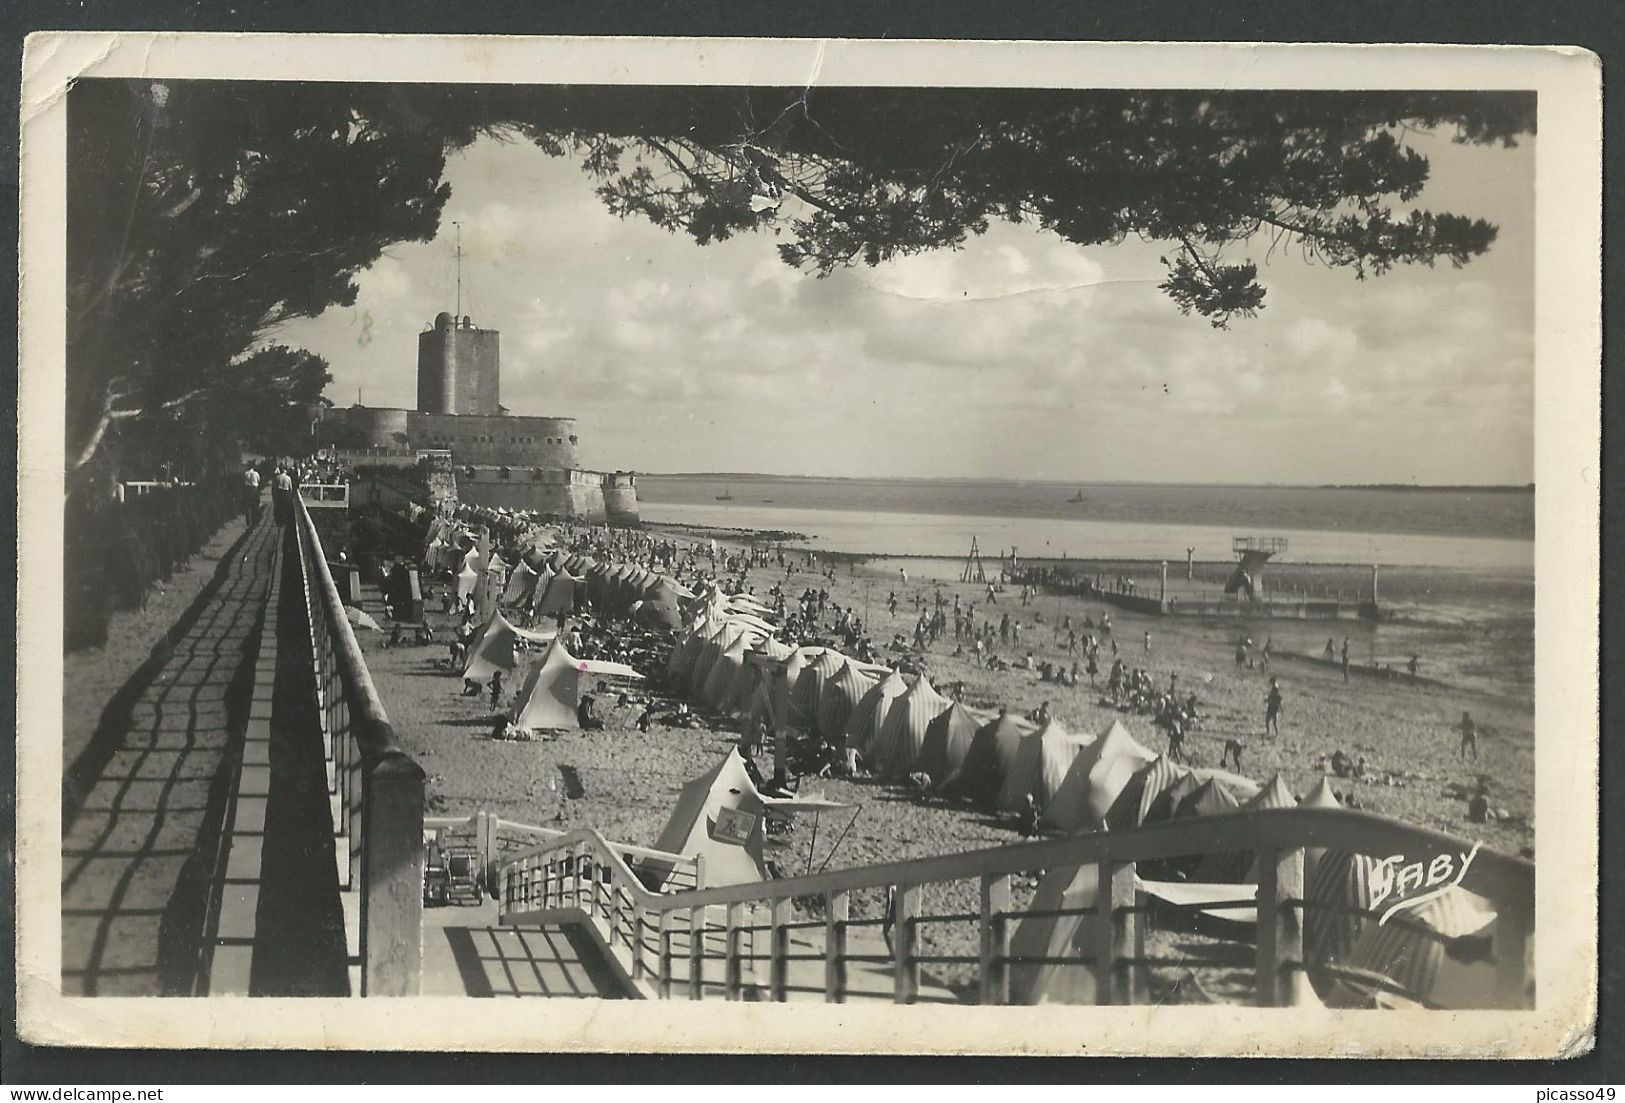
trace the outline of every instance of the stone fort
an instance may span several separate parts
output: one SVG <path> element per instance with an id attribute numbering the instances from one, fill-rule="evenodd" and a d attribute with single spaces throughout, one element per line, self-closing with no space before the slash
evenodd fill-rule
<path id="1" fill-rule="evenodd" d="M 576 421 L 572 418 L 516 415 L 500 404 L 500 331 L 475 327 L 470 317 L 441 312 L 418 337 L 417 409 L 358 406 L 328 412 L 325 419 L 342 424 L 363 447 L 348 454 L 355 463 L 415 463 L 422 453 L 450 453 L 460 501 L 473 505 L 532 510 L 574 519 L 625 524 L 639 521 L 635 473 L 589 471 L 578 466 Z"/>

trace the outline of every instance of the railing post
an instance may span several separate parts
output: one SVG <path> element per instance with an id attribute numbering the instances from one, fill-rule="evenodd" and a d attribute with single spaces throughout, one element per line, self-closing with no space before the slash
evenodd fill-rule
<path id="1" fill-rule="evenodd" d="M 1011 878 L 1009 874 L 986 874 L 981 877 L 980 1002 L 985 1005 L 1007 1005 L 1010 999 L 1009 970 L 1010 933 L 1008 915 L 1011 905 Z"/>
<path id="2" fill-rule="evenodd" d="M 673 979 L 673 943 L 676 924 L 676 914 L 672 909 L 668 908 L 659 912 L 658 923 L 658 932 L 657 991 L 662 1000 L 672 999 Z"/>
<path id="3" fill-rule="evenodd" d="M 499 818 L 494 814 L 483 811 L 479 813 L 481 820 L 477 825 L 479 833 L 479 847 L 482 863 L 482 882 L 490 884 L 498 865 L 498 849 L 497 845 Z"/>
<path id="4" fill-rule="evenodd" d="M 1279 849 L 1269 846 L 1259 849 L 1257 860 L 1259 872 L 1257 892 L 1257 1003 L 1265 1007 L 1288 1007 L 1297 1005 L 1299 987 L 1304 979 L 1303 964 L 1302 902 L 1304 891 L 1304 852 L 1302 848 Z"/>
<path id="5" fill-rule="evenodd" d="M 916 919 L 919 913 L 922 885 L 898 885 L 894 895 L 894 918 L 893 939 L 894 961 L 894 1002 L 901 1004 L 913 1003 L 917 996 L 919 983 L 919 967 L 916 959 Z"/>
<path id="6" fill-rule="evenodd" d="M 371 765 L 365 784 L 364 800 L 365 822 L 360 910 L 363 995 L 417 996 L 421 972 L 423 864 L 422 830 L 425 776 L 422 768 L 405 755 L 390 752 Z"/>
<path id="7" fill-rule="evenodd" d="M 620 930 L 620 921 L 622 912 L 620 875 L 619 864 L 608 866 L 609 872 L 607 919 L 609 926 L 609 944 L 612 949 Z M 633 970 L 635 980 L 637 968 L 634 951 Z M 626 943 L 628 950 L 633 951 L 632 941 L 628 939 Z"/>
<path id="8" fill-rule="evenodd" d="M 1134 970 L 1119 966 L 1120 960 L 1134 952 L 1137 917 L 1135 910 L 1135 865 L 1131 862 L 1123 863 L 1108 857 L 1099 861 L 1093 932 L 1094 962 L 1097 1004 L 1131 1004 L 1135 997 Z"/>
<path id="9" fill-rule="evenodd" d="M 1492 934 L 1492 950 L 1497 976 L 1496 990 L 1502 1007 L 1513 1009 L 1534 1008 L 1534 975 L 1529 958 L 1533 929 L 1531 917 L 1525 909 L 1509 903 L 1499 907 Z"/>
<path id="10" fill-rule="evenodd" d="M 694 1001 L 703 1000 L 704 972 L 704 951 L 706 920 L 706 910 L 704 906 L 690 908 L 689 915 L 690 942 L 689 947 L 689 998 Z"/>
<path id="11" fill-rule="evenodd" d="M 849 893 L 844 890 L 835 890 L 825 896 L 826 924 L 825 955 L 825 1002 L 836 1003 L 845 1003 L 847 983 L 847 922 L 849 918 Z"/>
<path id="12" fill-rule="evenodd" d="M 742 925 L 739 921 L 742 905 L 731 903 L 726 905 L 724 961 L 724 976 L 725 998 L 730 1001 L 739 1001 L 743 995 Z"/>
<path id="13" fill-rule="evenodd" d="M 792 902 L 789 897 L 772 899 L 770 906 L 770 948 L 769 992 L 771 1002 L 786 1002 L 788 998 L 788 959 L 790 935 L 787 925 L 792 920 Z"/>
<path id="14" fill-rule="evenodd" d="M 638 979 L 647 971 L 644 963 L 645 945 L 645 913 L 641 898 L 635 891 L 628 894 L 631 898 L 631 919 L 633 976 L 634 980 Z"/>

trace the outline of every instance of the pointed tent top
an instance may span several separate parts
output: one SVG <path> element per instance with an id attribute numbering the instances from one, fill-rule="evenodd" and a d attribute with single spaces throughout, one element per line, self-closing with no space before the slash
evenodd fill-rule
<path id="1" fill-rule="evenodd" d="M 1298 802 L 1291 792 L 1281 773 L 1277 772 L 1268 784 L 1246 803 L 1245 808 L 1252 810 L 1286 808 L 1296 807 Z"/>
<path id="2" fill-rule="evenodd" d="M 1194 815 L 1201 816 L 1217 814 L 1238 810 L 1241 804 L 1227 786 L 1217 778 L 1209 777 L 1198 786 L 1183 803 L 1182 810 Z"/>
<path id="3" fill-rule="evenodd" d="M 1322 775 L 1315 787 L 1299 801 L 1299 807 L 1320 808 L 1341 808 L 1342 804 L 1338 797 L 1327 776 Z"/>

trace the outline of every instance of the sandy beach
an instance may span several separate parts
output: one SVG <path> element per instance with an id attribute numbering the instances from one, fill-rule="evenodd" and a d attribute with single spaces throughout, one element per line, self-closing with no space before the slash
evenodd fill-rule
<path id="1" fill-rule="evenodd" d="M 1511 854 L 1532 849 L 1533 703 L 1425 680 L 1350 678 L 1316 658 L 1277 655 L 1269 671 L 1235 666 L 1233 626 L 1138 615 L 1112 608 L 1113 628 L 1125 664 L 1147 668 L 1163 683 L 1171 672 L 1201 697 L 1204 720 L 1187 738 L 1186 751 L 1196 765 L 1216 765 L 1227 738 L 1245 743 L 1243 772 L 1263 782 L 1279 771 L 1296 794 L 1306 793 L 1322 776 L 1316 762 L 1339 748 L 1390 784 L 1332 778 L 1335 791 L 1363 809 L 1468 837 Z M 381 648 L 382 635 L 367 632 L 361 643 L 400 740 L 428 773 L 428 814 L 467 815 L 483 809 L 511 820 L 563 829 L 592 826 L 611 839 L 653 845 L 683 784 L 711 767 L 737 743 L 737 723 L 710 717 L 705 727 L 634 727 L 644 699 L 670 700 L 657 690 L 631 689 L 628 704 L 606 708 L 604 731 L 566 731 L 527 743 L 492 739 L 496 713 L 486 696 L 462 697 L 460 680 L 443 667 L 444 646 Z M 826 813 L 816 826 L 803 816 L 767 855 L 782 876 L 1003 845 L 1020 840 L 1015 819 L 874 779 L 807 779 L 801 788 L 853 806 L 853 811 Z M 1041 683 L 1035 671 L 983 669 L 968 658 L 954 658 L 951 634 L 927 651 L 928 673 L 938 687 L 963 682 L 966 703 L 1026 713 L 1044 703 L 1072 731 L 1097 733 L 1119 718 L 1147 748 L 1164 751 L 1167 741 L 1147 716 L 1123 713 L 1100 701 L 1102 690 Z M 829 587 L 832 602 L 868 610 L 876 639 L 913 629 L 912 600 L 941 587 L 948 601 L 985 601 L 985 585 L 913 581 L 904 589 L 894 566 L 880 562 L 842 565 Z M 1021 652 L 1057 662 L 1066 659 L 1064 641 L 1057 641 L 1057 617 L 1100 617 L 1099 604 L 1047 595 L 1023 607 L 1016 587 L 999 594 L 997 609 L 1023 624 Z M 1154 994 L 1168 1000 L 1246 999 L 1247 975 L 1203 973 L 1199 985 L 1176 972 L 1151 977 Z M 780 580 L 793 595 L 819 583 L 819 576 L 798 564 L 786 582 L 782 568 L 751 570 L 748 581 L 762 594 Z M 1479 826 L 1466 821 L 1466 798 L 1481 774 L 1491 780 L 1492 805 L 1507 818 Z M 1285 702 L 1279 738 L 1263 735 L 1264 698 L 1270 673 L 1280 679 Z M 974 910 L 976 886 L 935 887 L 931 906 L 946 912 Z M 1460 761 L 1456 724 L 1464 709 L 1478 722 L 1480 760 Z M 1189 935 L 1153 930 L 1150 946 L 1179 957 L 1202 952 Z M 956 927 L 924 935 L 931 953 L 975 953 Z M 449 619 L 430 611 L 429 620 L 449 639 Z M 886 598 L 899 590 L 897 617 L 886 614 Z M 854 913 L 879 908 L 881 902 L 857 900 Z M 1102 643 L 1102 667 L 1110 665 L 1110 643 Z M 937 978 L 952 986 L 951 968 Z"/>

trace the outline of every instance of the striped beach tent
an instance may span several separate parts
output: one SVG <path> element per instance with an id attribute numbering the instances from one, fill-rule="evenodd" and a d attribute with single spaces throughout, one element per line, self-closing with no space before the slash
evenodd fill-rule
<path id="1" fill-rule="evenodd" d="M 1482 1009 L 1507 1005 L 1492 952 L 1496 912 L 1484 899 L 1457 886 L 1439 895 L 1404 905 L 1385 923 L 1368 922 L 1348 956 L 1346 967 L 1350 975 L 1340 975 L 1329 984 L 1324 1003 L 1333 1008 L 1419 1006 L 1437 1009 Z"/>
<path id="2" fill-rule="evenodd" d="M 906 692 L 892 700 L 887 707 L 870 755 L 878 773 L 887 777 L 902 777 L 913 771 L 930 723 L 949 708 L 951 702 L 934 689 L 925 673 L 921 673 Z"/>
<path id="3" fill-rule="evenodd" d="M 834 677 L 826 681 L 819 704 L 818 721 L 819 730 L 831 741 L 843 741 L 851 715 L 869 688 L 874 685 L 876 679 L 865 673 L 855 661 L 848 660 Z"/>
<path id="4" fill-rule="evenodd" d="M 996 798 L 996 807 L 1006 812 L 1017 812 L 1023 809 L 1030 793 L 1041 810 L 1050 803 L 1077 756 L 1090 737 L 1073 735 L 1053 716 L 1033 733 L 1024 737 L 1018 745 L 1014 759 Z"/>
<path id="5" fill-rule="evenodd" d="M 1328 967 L 1345 968 L 1351 964 L 1354 949 L 1366 927 L 1375 924 L 1375 918 L 1359 914 L 1371 911 L 1380 874 L 1381 859 L 1347 850 L 1329 848 L 1319 859 L 1313 876 L 1305 878 L 1305 907 L 1303 921 L 1305 958 L 1311 981 L 1323 999 L 1335 988 L 1336 977 L 1325 971 Z"/>
<path id="6" fill-rule="evenodd" d="M 509 575 L 501 596 L 502 604 L 522 604 L 530 598 L 532 588 L 538 575 L 525 560 L 521 559 Z"/>
<path id="7" fill-rule="evenodd" d="M 689 700 L 698 700 L 702 692 L 713 666 L 728 647 L 745 634 L 745 629 L 737 624 L 724 623 L 715 637 L 707 641 L 697 654 L 692 668 L 689 672 L 687 682 Z"/>
<path id="8" fill-rule="evenodd" d="M 974 735 L 959 771 L 948 780 L 949 788 L 983 806 L 992 806 L 1013 765 L 1022 739 L 1036 729 L 1034 725 L 1010 713 L 1001 713 L 982 726 Z"/>
<path id="9" fill-rule="evenodd" d="M 868 689 L 851 713 L 846 730 L 846 747 L 855 750 L 867 758 L 871 752 L 872 744 L 884 719 L 885 708 L 890 700 L 906 692 L 908 685 L 900 673 L 893 671 L 883 677 Z"/>
<path id="10" fill-rule="evenodd" d="M 727 694 L 736 676 L 746 665 L 745 655 L 750 649 L 750 640 L 742 632 L 717 658 L 713 664 L 699 695 L 699 701 L 706 707 L 714 710 L 722 708 L 726 701 Z"/>
<path id="11" fill-rule="evenodd" d="M 1139 771 L 1158 756 L 1135 740 L 1121 720 L 1114 719 L 1106 730 L 1079 753 L 1050 803 L 1044 808 L 1041 822 L 1046 827 L 1068 833 L 1101 827 L 1119 795 Z"/>
<path id="12" fill-rule="evenodd" d="M 1107 813 L 1106 822 L 1108 830 L 1119 831 L 1131 830 L 1147 823 L 1169 819 L 1172 815 L 1172 790 L 1187 771 L 1164 755 L 1160 755 L 1138 771 L 1124 788 Z"/>
<path id="13" fill-rule="evenodd" d="M 835 677 L 847 662 L 846 657 L 834 649 L 826 649 L 801 669 L 790 691 L 792 704 L 798 715 L 808 718 L 810 727 L 815 727 L 820 713 L 820 703 L 823 690 L 828 682 Z"/>
<path id="14" fill-rule="evenodd" d="M 928 774 L 934 784 L 943 784 L 958 771 L 965 761 L 977 731 L 992 719 L 988 714 L 971 709 L 960 702 L 953 702 L 928 725 L 915 768 Z"/>

